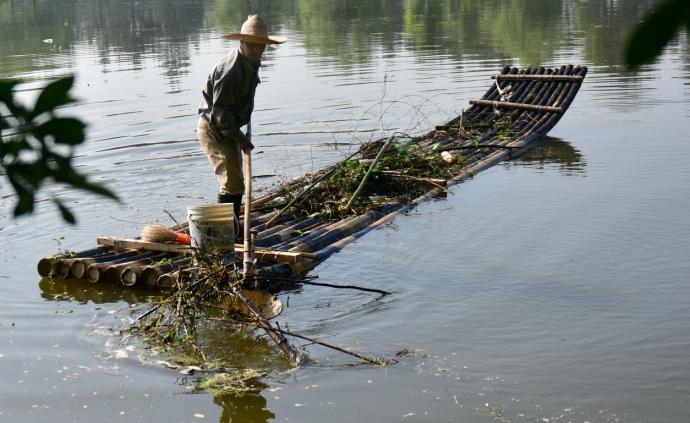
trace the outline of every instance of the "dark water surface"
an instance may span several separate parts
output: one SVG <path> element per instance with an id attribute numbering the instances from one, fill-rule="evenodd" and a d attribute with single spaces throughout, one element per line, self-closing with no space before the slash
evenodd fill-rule
<path id="1" fill-rule="evenodd" d="M 255 422 L 270 421 L 678 422 L 690 419 L 690 191 L 690 44 L 685 33 L 673 41 L 657 62 L 632 73 L 622 65 L 621 50 L 627 33 L 652 3 L 647 1 L 493 0 L 208 1 L 0 0 L 0 78 L 24 78 L 23 94 L 29 100 L 48 79 L 75 72 L 79 104 L 64 110 L 89 122 L 89 141 L 77 150 L 79 169 L 119 193 L 121 205 L 55 185 L 41 192 L 34 216 L 12 219 L 13 197 L 5 180 L 0 178 L 0 370 L 0 421 L 188 421 Z M 217 184 L 195 138 L 195 113 L 201 86 L 210 67 L 234 44 L 220 40 L 222 33 L 236 30 L 249 12 L 263 13 L 273 30 L 291 41 L 266 52 L 253 123 L 257 148 L 253 165 L 257 185 L 265 187 L 343 158 L 358 142 L 399 130 L 418 134 L 455 116 L 490 85 L 489 75 L 505 64 L 554 66 L 566 63 L 586 64 L 591 70 L 575 102 L 539 148 L 514 161 L 500 165 L 453 189 L 447 199 L 426 203 L 333 256 L 313 272 L 324 282 L 371 286 L 395 292 L 381 301 L 369 294 L 312 287 L 280 296 L 290 305 L 277 321 L 293 330 L 371 354 L 409 353 L 388 369 L 356 365 L 349 357 L 309 345 L 312 362 L 292 372 L 269 346 L 228 335 L 210 322 L 205 331 L 209 350 L 238 367 L 261 367 L 267 372 L 254 393 L 239 397 L 188 393 L 194 381 L 143 352 L 140 340 L 115 336 L 111 331 L 129 320 L 128 305 L 145 301 L 149 292 L 78 283 L 41 281 L 34 267 L 40 257 L 55 253 L 58 239 L 71 250 L 91 249 L 99 235 L 134 236 L 146 222 L 171 223 L 164 210 L 182 219 L 187 206 L 214 200 Z M 79 225 L 64 225 L 48 199 L 57 195 L 76 212 Z"/>

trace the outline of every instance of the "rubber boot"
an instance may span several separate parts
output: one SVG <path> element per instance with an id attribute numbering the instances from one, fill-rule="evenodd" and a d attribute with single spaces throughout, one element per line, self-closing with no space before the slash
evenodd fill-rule
<path id="1" fill-rule="evenodd" d="M 218 203 L 233 203 L 234 211 L 235 215 L 235 219 L 238 223 L 241 214 L 241 210 L 242 194 L 218 194 Z"/>

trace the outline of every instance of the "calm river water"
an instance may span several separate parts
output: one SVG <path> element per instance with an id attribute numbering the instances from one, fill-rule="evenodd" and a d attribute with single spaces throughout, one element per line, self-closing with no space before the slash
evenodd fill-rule
<path id="1" fill-rule="evenodd" d="M 677 422 L 690 420 L 690 165 L 690 47 L 686 33 L 675 39 L 656 63 L 631 73 L 621 64 L 624 38 L 652 3 L 640 0 L 441 0 L 316 0 L 216 1 L 0 0 L 0 77 L 25 79 L 23 96 L 29 100 L 48 79 L 75 73 L 80 104 L 62 110 L 89 122 L 88 141 L 77 149 L 78 169 L 118 192 L 121 204 L 58 186 L 41 191 L 34 216 L 12 219 L 14 199 L 4 177 L 0 179 L 0 421 L 113 422 L 127 421 L 314 422 L 388 421 L 513 422 Z M 591 69 L 574 104 L 540 147 L 523 157 L 495 167 L 452 189 L 448 198 L 427 203 L 357 241 L 313 270 L 322 282 L 371 286 L 395 292 L 381 301 L 371 294 L 314 287 L 280 295 L 289 306 L 277 321 L 293 330 L 370 354 L 409 353 L 387 369 L 356 364 L 350 357 L 315 346 L 305 346 L 313 361 L 291 372 L 275 351 L 250 339 L 232 339 L 210 324 L 205 335 L 208 349 L 234 367 L 260 367 L 266 371 L 255 392 L 240 397 L 189 392 L 195 381 L 141 354 L 141 341 L 113 335 L 128 317 L 128 305 L 146 300 L 147 292 L 87 284 L 41 281 L 35 267 L 38 259 L 64 247 L 77 251 L 94 247 L 97 235 L 134 236 L 146 222 L 171 223 L 166 211 L 182 219 L 187 206 L 215 200 L 216 182 L 195 138 L 196 108 L 208 69 L 234 44 L 220 39 L 222 33 L 236 30 L 250 12 L 262 13 L 275 33 L 288 37 L 290 42 L 266 51 L 254 117 L 256 186 L 265 187 L 343 158 L 358 142 L 399 130 L 418 134 L 459 114 L 471 98 L 480 98 L 501 66 L 584 64 Z M 78 226 L 63 224 L 49 197 L 61 197 L 77 214 Z"/>

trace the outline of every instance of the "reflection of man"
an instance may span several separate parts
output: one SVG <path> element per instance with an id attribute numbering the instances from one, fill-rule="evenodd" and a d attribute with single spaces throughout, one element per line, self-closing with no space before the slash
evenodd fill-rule
<path id="1" fill-rule="evenodd" d="M 237 422 L 248 423 L 265 423 L 276 418 L 275 414 L 266 408 L 267 402 L 260 392 L 268 386 L 264 384 L 256 381 L 257 390 L 243 393 L 238 395 L 233 394 L 218 396 L 214 396 L 213 402 L 222 408 L 219 423 L 233 423 Z"/>
<path id="2" fill-rule="evenodd" d="M 240 33 L 225 34 L 223 38 L 240 41 L 240 47 L 230 52 L 213 67 L 203 88 L 203 99 L 199 107 L 198 137 L 204 151 L 208 157 L 220 185 L 218 199 L 219 203 L 233 203 L 236 215 L 240 215 L 240 208 L 244 187 L 241 151 L 250 151 L 253 147 L 251 140 L 239 129 L 249 122 L 254 105 L 255 89 L 259 82 L 258 70 L 261 64 L 260 60 L 267 44 L 278 44 L 286 41 L 283 37 L 268 36 L 267 26 L 259 16 L 251 15 L 242 25 Z"/>

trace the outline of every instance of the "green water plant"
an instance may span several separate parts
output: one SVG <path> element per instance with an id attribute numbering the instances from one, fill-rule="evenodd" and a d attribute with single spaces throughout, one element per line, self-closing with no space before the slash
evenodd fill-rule
<path id="1" fill-rule="evenodd" d="M 74 76 L 67 76 L 51 82 L 41 89 L 33 105 L 26 105 L 18 99 L 19 80 L 0 80 L 0 169 L 9 181 L 17 196 L 17 201 L 13 212 L 15 217 L 33 212 L 36 194 L 48 180 L 116 200 L 117 196 L 103 185 L 89 181 L 86 176 L 78 172 L 73 166 L 74 148 L 85 141 L 85 123 L 76 117 L 65 117 L 57 110 L 77 102 L 70 94 L 74 81 Z M 65 221 L 72 224 L 76 223 L 75 216 L 59 198 L 53 197 L 52 201 L 57 207 Z"/>
<path id="2" fill-rule="evenodd" d="M 511 116 L 506 116 L 499 119 L 494 122 L 494 126 L 497 131 L 497 138 L 502 141 L 510 140 L 515 132 L 513 122 Z"/>
<path id="3" fill-rule="evenodd" d="M 57 268 L 58 264 L 62 260 L 66 258 L 73 258 L 77 256 L 75 252 L 67 248 L 63 248 L 62 241 L 64 241 L 64 236 L 60 236 L 59 238 L 54 238 L 57 244 L 57 249 L 56 253 L 51 256 L 50 266 L 50 270 L 48 275 L 48 279 L 53 280 L 57 275 Z"/>
<path id="4" fill-rule="evenodd" d="M 241 395 L 258 390 L 256 386 L 258 380 L 266 375 L 263 371 L 255 369 L 238 369 L 232 372 L 223 372 L 212 375 L 204 379 L 196 386 L 197 390 L 209 392 L 214 395 Z"/>

